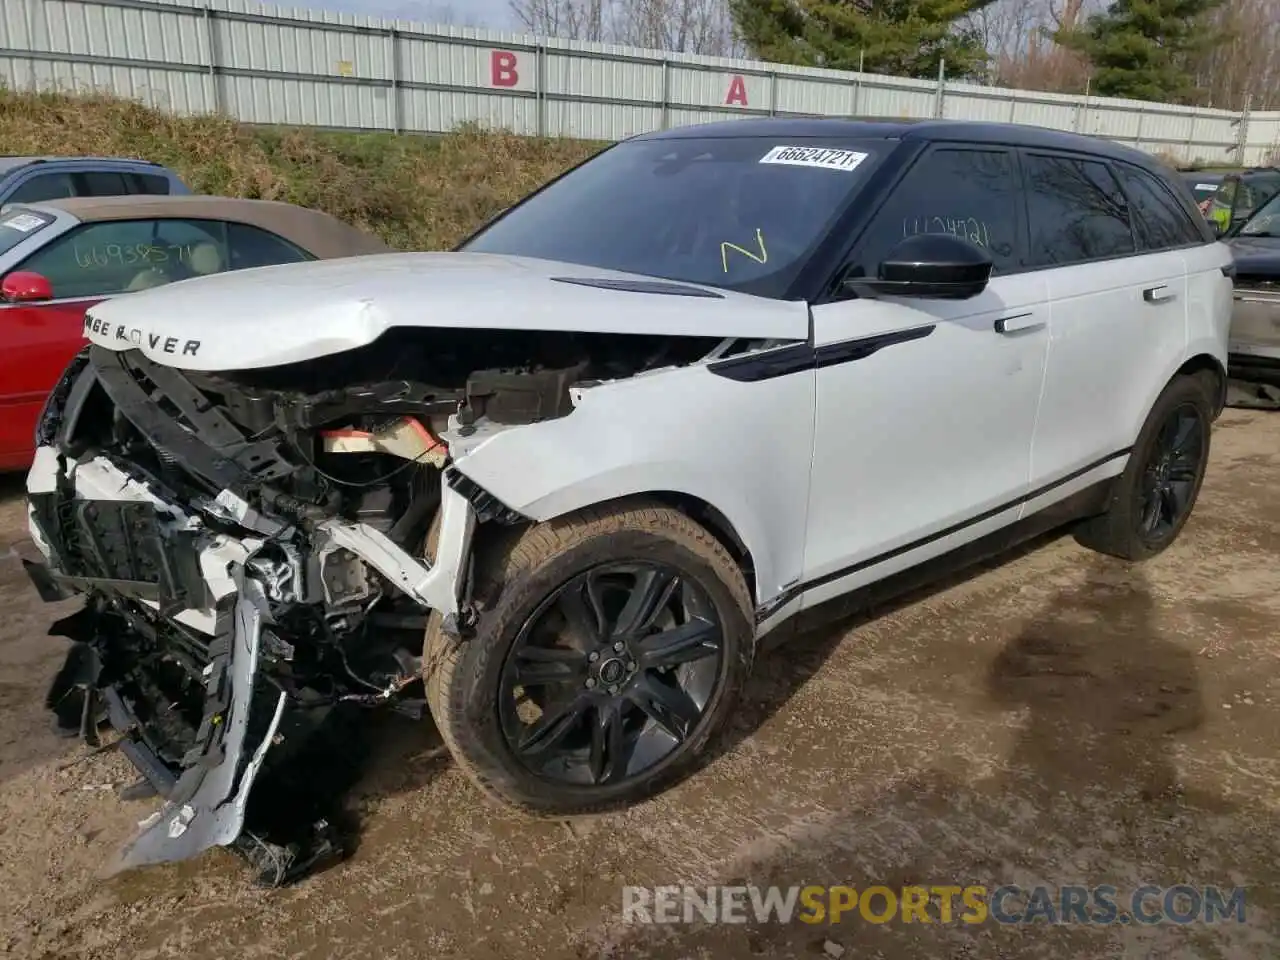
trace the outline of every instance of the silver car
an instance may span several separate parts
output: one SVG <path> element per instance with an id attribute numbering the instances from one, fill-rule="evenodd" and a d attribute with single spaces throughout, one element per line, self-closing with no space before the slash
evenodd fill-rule
<path id="1" fill-rule="evenodd" d="M 1265 204 L 1226 238 L 1232 250 L 1236 269 L 1233 313 L 1229 347 L 1232 376 L 1244 379 L 1280 383 L 1280 194 Z"/>

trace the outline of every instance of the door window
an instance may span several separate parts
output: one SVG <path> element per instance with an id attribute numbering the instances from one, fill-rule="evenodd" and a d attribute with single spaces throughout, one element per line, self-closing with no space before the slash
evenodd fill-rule
<path id="1" fill-rule="evenodd" d="M 228 223 L 230 261 L 230 269 L 241 269 L 278 264 L 298 262 L 314 259 L 311 255 L 275 234 L 259 228 L 239 223 Z"/>
<path id="2" fill-rule="evenodd" d="M 149 220 L 107 221 L 84 225 L 62 236 L 26 259 L 19 268 L 44 275 L 51 283 L 55 299 L 106 296 L 145 289 L 188 278 L 222 272 L 228 268 L 224 221 Z"/>
<path id="3" fill-rule="evenodd" d="M 1065 156 L 1030 154 L 1024 157 L 1025 166 L 1031 263 L 1036 266 L 1059 266 L 1133 254 L 1136 248 L 1126 200 L 1105 163 Z"/>
<path id="4" fill-rule="evenodd" d="M 1128 198 L 1143 248 L 1147 250 L 1158 250 L 1202 243 L 1203 237 L 1191 217 L 1161 183 L 1149 173 L 1137 167 L 1122 163 L 1115 166 Z"/>
<path id="5" fill-rule="evenodd" d="M 918 161 L 894 190 L 863 235 L 850 266 L 852 276 L 876 276 L 880 262 L 906 237 L 927 233 L 951 234 L 971 241 L 988 252 L 994 263 L 993 273 L 1011 272 L 1021 265 L 1021 253 L 1018 235 L 1019 208 L 1018 181 L 1011 152 L 997 149 L 942 148 L 933 150 Z"/>
<path id="6" fill-rule="evenodd" d="M 18 186 L 16 190 L 5 198 L 4 203 L 34 203 L 71 197 L 76 195 L 70 175 L 63 173 L 48 173 L 31 177 Z"/>

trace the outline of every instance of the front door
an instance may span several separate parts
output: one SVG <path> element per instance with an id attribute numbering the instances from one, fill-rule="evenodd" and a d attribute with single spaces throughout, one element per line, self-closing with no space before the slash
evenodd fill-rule
<path id="1" fill-rule="evenodd" d="M 991 283 L 981 295 L 964 301 L 894 298 L 843 300 L 814 306 L 814 331 L 818 357 L 815 438 L 805 556 L 805 607 L 934 557 L 1017 519 L 1029 484 L 1030 452 L 1046 361 L 1048 312 L 1043 275 L 1022 272 L 1023 218 L 1015 155 L 1005 149 L 938 146 L 918 159 L 865 231 L 850 258 L 854 270 L 871 276 L 896 242 L 916 232 L 947 232 L 967 237 L 988 250 L 996 266 Z"/>

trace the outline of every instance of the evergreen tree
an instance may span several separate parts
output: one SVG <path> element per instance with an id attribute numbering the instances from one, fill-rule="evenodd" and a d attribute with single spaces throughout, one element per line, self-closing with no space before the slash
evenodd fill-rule
<path id="1" fill-rule="evenodd" d="M 959 28 L 957 23 L 964 15 L 988 5 L 993 0 L 728 0 L 738 33 L 755 56 L 774 62 L 856 71 L 861 59 L 867 72 L 923 78 L 936 78 L 940 62 L 945 60 L 947 76 L 972 76 L 980 73 L 988 57 L 975 31 Z"/>
<path id="2" fill-rule="evenodd" d="M 1193 58 L 1215 44 L 1219 38 L 1206 17 L 1223 0 L 1114 0 L 1105 11 L 1091 16 L 1078 29 L 1058 31 L 1055 35 L 1057 42 L 1084 55 L 1092 65 L 1092 90 L 1101 95 L 1164 102 L 1185 102 L 1195 99 L 1195 88 Z"/>

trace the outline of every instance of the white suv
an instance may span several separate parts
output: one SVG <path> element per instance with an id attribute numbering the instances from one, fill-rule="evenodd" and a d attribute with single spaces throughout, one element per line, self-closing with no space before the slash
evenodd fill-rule
<path id="1" fill-rule="evenodd" d="M 258 269 L 184 282 L 93 306 L 85 323 L 91 345 L 69 368 L 45 409 L 28 484 L 32 533 L 44 557 L 27 567 L 46 599 L 84 593 L 86 610 L 57 627 L 78 642 L 51 695 L 66 728 L 92 736 L 105 711 L 125 735 L 125 748 L 167 803 L 127 849 L 126 864 L 180 858 L 217 843 L 264 851 L 245 805 L 330 711 L 424 699 L 458 765 L 489 793 L 526 810 L 559 815 L 612 808 L 650 797 L 693 769 L 732 710 L 761 636 L 805 618 L 844 612 L 866 596 L 1067 522 L 1090 547 L 1135 561 L 1167 548 L 1186 521 L 1205 473 L 1212 422 L 1223 407 L 1232 261 L 1173 174 L 1143 154 L 1102 141 L 1020 126 L 754 119 L 653 134 L 613 146 L 515 206 L 451 253 L 397 254 Z"/>

